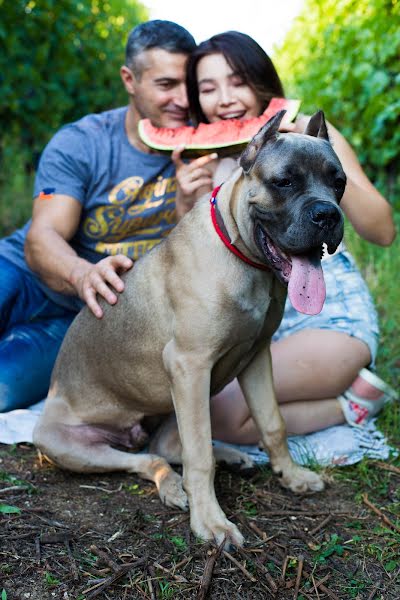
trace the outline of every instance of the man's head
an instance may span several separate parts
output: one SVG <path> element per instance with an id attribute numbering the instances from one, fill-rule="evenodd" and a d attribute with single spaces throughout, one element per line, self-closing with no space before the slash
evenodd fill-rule
<path id="1" fill-rule="evenodd" d="M 153 20 L 141 24 L 132 30 L 128 38 L 125 64 L 121 69 L 121 75 L 126 89 L 130 97 L 135 122 L 142 118 L 150 118 L 154 125 L 168 127 L 177 127 L 185 124 L 188 117 L 188 104 L 185 85 L 186 69 L 186 63 L 189 55 L 196 47 L 194 39 L 184 28 L 173 22 L 160 20 Z"/>

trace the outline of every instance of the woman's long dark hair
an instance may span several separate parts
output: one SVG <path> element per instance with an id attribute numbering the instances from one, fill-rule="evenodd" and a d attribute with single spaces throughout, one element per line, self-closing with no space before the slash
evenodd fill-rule
<path id="1" fill-rule="evenodd" d="M 264 111 L 272 97 L 284 97 L 283 87 L 272 61 L 259 44 L 248 35 L 235 31 L 230 31 L 218 34 L 203 42 L 195 49 L 188 60 L 186 80 L 191 117 L 196 125 L 201 122 L 208 122 L 201 108 L 199 100 L 199 90 L 197 80 L 197 66 L 202 57 L 214 54 L 222 54 L 234 72 L 240 76 L 246 84 L 252 88 L 262 105 L 262 110 Z"/>

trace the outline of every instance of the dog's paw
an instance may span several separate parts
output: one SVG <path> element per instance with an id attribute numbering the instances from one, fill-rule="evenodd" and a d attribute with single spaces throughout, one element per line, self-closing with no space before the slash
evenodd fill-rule
<path id="1" fill-rule="evenodd" d="M 215 446 L 213 450 L 215 458 L 217 462 L 225 463 L 227 465 L 235 467 L 241 470 L 246 470 L 254 468 L 254 462 L 250 456 L 243 452 L 235 448 L 220 444 L 222 445 Z"/>
<path id="2" fill-rule="evenodd" d="M 159 494 L 162 501 L 165 504 L 169 507 L 179 508 L 183 510 L 188 510 L 188 499 L 182 485 L 182 477 L 174 471 L 172 471 L 160 482 L 159 489 Z"/>
<path id="3" fill-rule="evenodd" d="M 213 540 L 218 546 L 224 542 L 224 549 L 228 550 L 233 546 L 238 547 L 242 547 L 244 543 L 244 539 L 243 536 L 235 524 L 234 524 L 224 517 L 219 521 L 208 519 L 203 522 L 192 518 L 191 523 L 191 527 L 194 534 L 203 541 L 208 541 Z"/>
<path id="4" fill-rule="evenodd" d="M 323 490 L 325 486 L 322 477 L 316 473 L 306 468 L 294 465 L 290 470 L 280 474 L 280 480 L 282 485 L 295 493 L 302 493 L 310 491 L 315 492 Z"/>

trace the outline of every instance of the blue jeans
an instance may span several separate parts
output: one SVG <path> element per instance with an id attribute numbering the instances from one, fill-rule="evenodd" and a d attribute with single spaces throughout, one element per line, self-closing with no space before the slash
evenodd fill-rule
<path id="1" fill-rule="evenodd" d="M 47 297 L 38 285 L 34 277 L 4 258 L 0 256 L 0 412 L 26 407 L 46 397 L 52 371 L 58 351 L 68 328 L 76 314 L 56 304 Z"/>

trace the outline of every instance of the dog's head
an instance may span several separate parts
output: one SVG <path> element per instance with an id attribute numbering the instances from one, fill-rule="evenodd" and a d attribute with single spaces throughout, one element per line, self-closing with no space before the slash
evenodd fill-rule
<path id="1" fill-rule="evenodd" d="M 320 261 L 324 243 L 331 254 L 335 251 L 343 236 L 343 216 L 339 206 L 346 184 L 346 177 L 340 162 L 330 143 L 323 113 L 319 111 L 311 118 L 304 134 L 279 133 L 278 129 L 285 111 L 280 111 L 257 133 L 241 156 L 240 163 L 243 170 L 243 194 L 247 236 L 251 238 L 251 244 L 260 258 L 271 266 L 279 278 L 288 284 L 289 296 L 294 307 L 302 312 L 313 314 L 321 311 L 325 297 L 325 287 Z"/>

